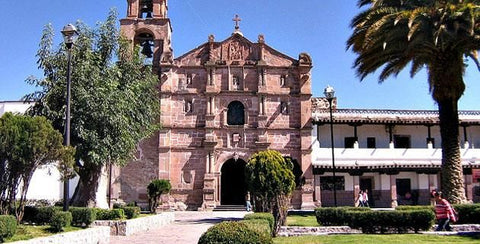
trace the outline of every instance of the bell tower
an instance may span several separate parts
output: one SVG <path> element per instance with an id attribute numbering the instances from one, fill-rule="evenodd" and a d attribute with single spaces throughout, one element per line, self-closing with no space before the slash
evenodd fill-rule
<path id="1" fill-rule="evenodd" d="M 169 65 L 173 63 L 173 51 L 171 47 L 171 36 L 172 30 L 170 20 L 168 17 L 168 0 L 127 0 L 127 14 L 126 18 L 120 20 L 121 32 L 132 44 L 140 46 L 140 52 L 147 57 L 146 62 L 152 65 L 155 72 L 160 74 L 160 65 Z"/>
<path id="2" fill-rule="evenodd" d="M 154 73 L 160 77 L 166 77 L 173 64 L 173 51 L 171 47 L 171 35 L 172 31 L 170 19 L 168 17 L 168 0 L 127 0 L 127 10 L 126 17 L 120 20 L 120 26 L 121 34 L 129 41 L 133 50 L 134 45 L 138 45 L 138 51 L 146 56 L 145 65 L 151 65 Z M 136 158 L 123 167 L 118 172 L 118 177 L 122 179 L 114 184 L 114 193 L 118 193 L 120 198 L 126 201 L 138 201 L 144 203 L 148 202 L 148 195 L 145 188 L 152 179 L 169 179 L 170 165 L 169 153 L 168 148 L 162 147 L 162 137 L 166 134 L 162 129 L 139 143 L 137 150 Z M 163 95 L 159 96 L 162 111 L 168 111 L 168 99 Z"/>

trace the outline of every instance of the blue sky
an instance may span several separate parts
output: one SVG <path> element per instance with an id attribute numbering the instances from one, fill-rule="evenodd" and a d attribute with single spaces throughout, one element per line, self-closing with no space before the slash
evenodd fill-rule
<path id="1" fill-rule="evenodd" d="M 323 96 L 323 90 L 328 84 L 335 88 L 340 108 L 424 109 L 438 109 L 428 91 L 426 72 L 420 72 L 414 79 L 410 78 L 408 69 L 395 78 L 391 78 L 379 85 L 377 81 L 378 73 L 371 75 L 361 82 L 356 76 L 352 66 L 356 55 L 346 50 L 345 43 L 352 31 L 349 26 L 351 20 L 359 11 L 354 0 L 303 0 L 297 1 L 283 0 L 169 0 L 169 14 L 173 27 L 172 42 L 175 56 L 177 57 L 207 41 L 209 34 L 214 34 L 218 42 L 228 38 L 234 29 L 233 15 L 239 14 L 242 19 L 240 27 L 245 37 L 256 43 L 258 34 L 264 34 L 266 43 L 277 50 L 295 58 L 302 52 L 308 52 L 312 57 L 314 65 L 312 73 L 312 88 L 314 96 Z M 43 27 L 51 22 L 57 34 L 57 45 L 61 40 L 61 30 L 63 26 L 79 19 L 93 27 L 97 21 L 104 21 L 110 8 L 116 7 L 120 18 L 126 17 L 126 0 L 77 1 L 71 0 L 38 0 L 34 1 L 6 1 L 2 2 L 4 16 L 0 24 L 0 101 L 18 100 L 25 94 L 35 90 L 23 81 L 30 75 L 41 77 L 43 73 L 37 69 L 35 56 Z M 467 88 L 465 93 L 459 103 L 459 108 L 463 110 L 478 110 L 478 95 L 480 91 L 480 73 L 472 63 L 467 69 L 464 78 Z"/>

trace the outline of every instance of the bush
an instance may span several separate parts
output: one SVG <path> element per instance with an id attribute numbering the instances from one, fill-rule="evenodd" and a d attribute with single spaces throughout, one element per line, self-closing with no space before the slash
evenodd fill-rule
<path id="1" fill-rule="evenodd" d="M 34 219 L 34 222 L 37 224 L 41 225 L 50 223 L 51 219 L 55 212 L 59 211 L 57 208 L 53 207 L 40 207 L 38 208 L 37 209 L 37 213 Z"/>
<path id="2" fill-rule="evenodd" d="M 456 211 L 457 211 L 459 219 L 455 224 L 480 224 L 480 204 L 454 204 L 453 206 Z M 435 212 L 435 207 L 433 206 L 400 206 L 395 209 L 398 210 L 417 210 L 424 209 L 431 210 L 434 214 Z"/>
<path id="3" fill-rule="evenodd" d="M 123 209 L 126 217 L 127 219 L 131 219 L 135 218 L 139 216 L 141 211 L 140 207 L 126 207 L 126 206 L 119 209 Z"/>
<path id="4" fill-rule="evenodd" d="M 99 220 L 114 220 L 125 219 L 125 214 L 123 209 L 111 209 L 113 210 L 105 209 L 96 209 L 96 219 Z"/>
<path id="5" fill-rule="evenodd" d="M 361 229 L 363 233 L 390 233 L 395 232 L 400 233 L 404 233 L 410 230 L 417 232 L 420 230 L 429 230 L 433 225 L 435 218 L 435 216 L 431 210 L 413 210 L 411 211 L 378 211 L 358 212 L 351 211 L 347 213 L 350 217 L 351 221 L 349 224 L 350 228 Z"/>
<path id="6" fill-rule="evenodd" d="M 412 210 L 428 210 L 435 211 L 435 207 L 430 205 L 418 205 L 412 206 L 405 205 L 401 206 L 398 206 L 394 209 L 399 211 Z"/>
<path id="7" fill-rule="evenodd" d="M 351 221 L 351 215 L 346 212 L 369 212 L 372 210 L 369 208 L 347 207 L 327 207 L 325 208 L 319 208 L 315 209 L 315 213 L 317 221 L 320 225 L 327 226 L 343 226 L 348 225 Z"/>
<path id="8" fill-rule="evenodd" d="M 22 221 L 24 222 L 28 222 L 33 223 L 31 222 L 36 222 L 36 217 L 38 213 L 38 208 L 34 206 L 25 206 L 24 209 L 24 215 Z"/>
<path id="9" fill-rule="evenodd" d="M 15 217 L 10 215 L 0 215 L 0 242 L 1 244 L 4 240 L 4 239 L 12 237 L 16 232 L 17 226 L 17 221 Z"/>
<path id="10" fill-rule="evenodd" d="M 272 233 L 274 230 L 274 218 L 272 214 L 270 213 L 250 213 L 252 214 L 247 214 L 244 216 L 244 220 L 262 219 L 267 220 Z"/>
<path id="11" fill-rule="evenodd" d="M 229 221 L 225 221 L 215 225 L 209 228 L 200 238 L 198 242 L 200 244 L 223 243 L 253 244 L 273 243 L 271 236 L 268 236 L 252 229 L 247 224 L 240 222 Z"/>
<path id="12" fill-rule="evenodd" d="M 89 226 L 92 222 L 96 220 L 96 210 L 92 208 L 82 207 L 70 207 L 69 210 L 72 216 L 72 224 L 75 226 Z"/>
<path id="13" fill-rule="evenodd" d="M 480 204 L 454 204 L 453 206 L 456 211 L 457 211 L 459 219 L 456 223 L 457 224 L 480 224 Z"/>
<path id="14" fill-rule="evenodd" d="M 169 180 L 160 179 L 156 179 L 151 181 L 147 187 L 147 189 L 149 200 L 149 204 L 150 210 L 152 213 L 156 212 L 156 209 L 160 203 L 160 197 L 162 194 L 170 192 L 171 188 L 171 185 Z"/>
<path id="15" fill-rule="evenodd" d="M 51 218 L 50 224 L 52 231 L 57 232 L 63 231 L 63 227 L 70 226 L 72 221 L 72 214 L 69 212 L 60 211 L 56 211 Z"/>
<path id="16" fill-rule="evenodd" d="M 270 223 L 267 219 L 251 219 L 247 220 L 242 220 L 239 222 L 246 224 L 248 228 L 257 232 L 261 234 L 261 235 L 265 235 L 264 239 L 268 239 L 268 237 L 272 237 L 272 231 Z"/>

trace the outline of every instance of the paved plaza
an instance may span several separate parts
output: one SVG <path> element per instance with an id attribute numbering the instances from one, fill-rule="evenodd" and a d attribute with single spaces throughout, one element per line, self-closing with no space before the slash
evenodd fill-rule
<path id="1" fill-rule="evenodd" d="M 111 236 L 110 243 L 115 244 L 159 244 L 163 243 L 186 244 L 192 244 L 197 243 L 201 235 L 210 227 L 217 223 L 227 220 L 235 220 L 242 219 L 247 212 L 220 211 L 216 212 L 208 212 L 187 211 L 183 212 L 175 212 L 175 222 L 169 225 L 161 227 L 157 229 L 135 234 L 130 236 Z"/>

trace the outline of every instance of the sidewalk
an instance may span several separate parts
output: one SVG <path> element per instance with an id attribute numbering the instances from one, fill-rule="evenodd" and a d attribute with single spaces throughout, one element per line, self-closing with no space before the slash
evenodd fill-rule
<path id="1" fill-rule="evenodd" d="M 186 211 L 184 212 L 175 212 L 175 222 L 167 226 L 161 227 L 157 229 L 146 232 L 135 234 L 131 236 L 111 236 L 110 243 L 115 244 L 151 244 L 155 243 L 162 244 L 160 243 L 191 244 L 195 244 L 203 233 L 210 227 L 217 223 L 228 220 L 237 220 L 242 218 L 248 212 L 232 212 L 228 211 L 222 212 L 208 212 Z"/>

